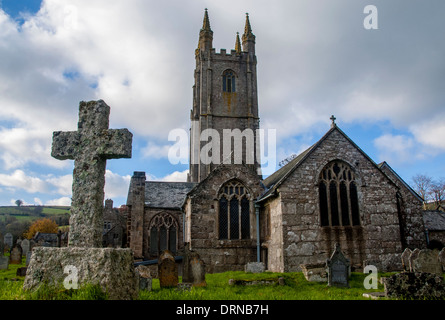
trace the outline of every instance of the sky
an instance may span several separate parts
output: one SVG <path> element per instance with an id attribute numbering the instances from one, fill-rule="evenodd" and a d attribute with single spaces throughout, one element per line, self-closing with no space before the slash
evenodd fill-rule
<path id="1" fill-rule="evenodd" d="M 299 153 L 320 139 L 330 129 L 331 115 L 335 115 L 337 125 L 377 163 L 385 161 L 409 184 L 415 174 L 425 174 L 437 179 L 445 176 L 445 25 L 443 21 L 445 2 L 441 0 L 366 0 L 279 0 L 275 1 L 247 0 L 206 1 L 202 0 L 126 0 L 68 0 L 62 1 L 0 0 L 0 205 L 13 205 L 18 198 L 28 205 L 70 205 L 73 160 L 55 160 L 51 156 L 52 132 L 77 130 L 78 102 L 102 99 L 111 107 L 110 129 L 127 128 L 134 134 L 132 159 L 115 159 L 107 161 L 105 197 L 114 200 L 115 207 L 125 204 L 130 178 L 134 171 L 145 171 L 148 180 L 185 181 L 189 164 L 171 164 L 167 154 L 175 142 L 168 140 L 169 133 L 176 129 L 189 130 L 194 66 L 194 56 L 205 8 L 208 8 L 215 50 L 234 49 L 236 32 L 243 33 L 246 11 L 249 15 L 256 42 L 258 94 L 261 129 L 276 129 L 276 163 L 294 153 Z M 373 4 L 375 11 L 363 10 Z"/>

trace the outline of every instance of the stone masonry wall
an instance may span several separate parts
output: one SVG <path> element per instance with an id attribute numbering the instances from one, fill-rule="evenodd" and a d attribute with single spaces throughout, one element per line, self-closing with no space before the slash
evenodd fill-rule
<path id="1" fill-rule="evenodd" d="M 214 170 L 197 188 L 192 191 L 184 211 L 191 216 L 186 219 L 188 225 L 184 228 L 190 232 L 190 237 L 185 237 L 191 239 L 190 247 L 199 254 L 206 266 L 206 272 L 211 273 L 221 272 L 235 270 L 244 270 L 245 263 L 256 261 L 256 222 L 253 199 L 257 197 L 262 190 L 259 178 L 243 165 L 235 166 L 227 166 L 221 165 Z M 250 208 L 250 239 L 236 240 L 218 240 L 218 205 L 217 196 L 220 189 L 223 184 L 233 179 L 236 179 L 244 184 L 249 190 L 252 196 Z"/>
<path id="2" fill-rule="evenodd" d="M 300 271 L 299 264 L 311 264 L 325 262 L 334 250 L 335 243 L 340 242 L 343 253 L 351 259 L 351 265 L 361 265 L 365 260 L 376 265 L 380 270 L 395 268 L 401 259 L 396 256 L 402 251 L 396 201 L 396 187 L 380 170 L 337 130 L 333 131 L 287 179 L 279 188 L 282 203 L 281 208 L 284 257 L 282 266 L 271 268 L 272 271 Z M 349 164 L 356 174 L 356 180 L 358 191 L 360 218 L 361 226 L 329 227 L 321 227 L 320 218 L 318 182 L 320 172 L 328 163 L 337 159 L 341 160 Z"/>

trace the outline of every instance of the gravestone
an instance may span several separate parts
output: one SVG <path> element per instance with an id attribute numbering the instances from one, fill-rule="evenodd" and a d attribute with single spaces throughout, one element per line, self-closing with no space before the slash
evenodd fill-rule
<path id="1" fill-rule="evenodd" d="M 445 299 L 445 282 L 442 277 L 432 273 L 412 272 L 402 272 L 383 278 L 384 289 L 387 297 L 391 298 L 414 299 Z"/>
<path id="2" fill-rule="evenodd" d="M 192 285 L 196 287 L 203 287 L 207 286 L 205 278 L 205 273 L 206 275 L 205 269 L 205 265 L 203 261 L 198 257 L 194 257 L 190 262 L 190 268 L 192 276 Z"/>
<path id="3" fill-rule="evenodd" d="M 412 252 L 410 256 L 409 257 L 409 270 L 410 272 L 414 272 L 414 266 L 413 262 L 417 257 L 419 255 L 420 249 L 416 248 L 412 251 Z"/>
<path id="4" fill-rule="evenodd" d="M 403 252 L 401 256 L 402 262 L 402 264 L 403 270 L 408 271 L 410 270 L 409 258 L 412 252 L 409 248 L 406 248 Z"/>
<path id="5" fill-rule="evenodd" d="M 439 260 L 442 266 L 442 269 L 444 273 L 445 271 L 445 247 L 443 248 L 442 249 L 439 254 Z"/>
<path id="6" fill-rule="evenodd" d="M 319 264 L 301 264 L 300 266 L 305 277 L 307 281 L 312 282 L 327 282 L 327 277 L 326 264 L 321 263 Z"/>
<path id="7" fill-rule="evenodd" d="M 264 272 L 265 270 L 265 266 L 263 262 L 250 262 L 246 264 L 245 268 L 245 272 L 260 273 Z"/>
<path id="8" fill-rule="evenodd" d="M 341 251 L 340 244 L 336 243 L 335 245 L 335 249 L 330 259 L 328 259 L 326 263 L 328 271 L 328 286 L 349 287 L 349 274 L 350 260 L 345 257 Z"/>
<path id="9" fill-rule="evenodd" d="M 7 248 L 8 252 L 13 246 L 13 237 L 11 233 L 6 233 L 8 234 L 5 234 L 4 238 L 4 242 L 5 248 Z"/>
<path id="10" fill-rule="evenodd" d="M 439 260 L 439 250 L 423 249 L 419 253 L 416 259 L 413 260 L 414 272 L 419 272 L 436 274 L 442 276 L 442 268 L 441 264 Z"/>
<path id="11" fill-rule="evenodd" d="M 3 256 L 4 254 L 4 244 L 2 240 L 0 238 L 0 256 Z"/>
<path id="12" fill-rule="evenodd" d="M 98 284 L 107 294 L 109 299 L 134 299 L 138 296 L 137 280 L 134 267 L 134 259 L 131 249 L 101 248 L 102 242 L 104 190 L 106 159 L 131 158 L 131 148 L 132 134 L 126 129 L 108 129 L 110 108 L 102 100 L 79 103 L 79 112 L 78 131 L 62 132 L 58 131 L 53 133 L 52 157 L 62 160 L 69 159 L 74 160 L 71 213 L 70 211 L 70 227 L 68 247 L 34 247 L 24 284 L 24 290 L 36 290 L 42 282 L 48 282 L 58 287 L 62 284 L 67 276 L 67 270 L 76 270 L 76 279 L 80 288 L 83 284 Z"/>
<path id="13" fill-rule="evenodd" d="M 28 239 L 23 239 L 21 243 L 23 257 L 24 256 L 26 257 L 28 252 L 29 252 L 30 247 L 30 243 Z"/>
<path id="14" fill-rule="evenodd" d="M 9 257 L 1 255 L 0 256 L 0 270 L 7 270 L 9 266 Z"/>
<path id="15" fill-rule="evenodd" d="M 149 268 L 146 266 L 139 265 L 141 266 L 139 266 L 135 268 L 139 281 L 139 289 L 142 290 L 151 291 L 152 289 L 152 277 Z"/>
<path id="16" fill-rule="evenodd" d="M 16 275 L 17 276 L 24 277 L 26 276 L 27 268 L 28 267 L 19 267 L 21 268 L 17 268 Z"/>
<path id="17" fill-rule="evenodd" d="M 31 260 L 32 250 L 31 250 L 27 252 L 26 257 L 26 266 L 29 266 L 30 258 Z"/>
<path id="18" fill-rule="evenodd" d="M 160 256 L 158 260 L 158 275 L 160 283 L 160 288 L 169 287 L 176 287 L 178 283 L 178 271 L 176 263 L 173 255 L 171 251 L 165 250 Z"/>
<path id="19" fill-rule="evenodd" d="M 17 244 L 11 249 L 10 254 L 10 264 L 21 264 L 22 260 L 22 249 L 20 245 L 18 244 Z"/>

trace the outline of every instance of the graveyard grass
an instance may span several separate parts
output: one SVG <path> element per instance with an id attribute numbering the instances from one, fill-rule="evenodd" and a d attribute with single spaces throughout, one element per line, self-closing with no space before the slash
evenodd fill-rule
<path id="1" fill-rule="evenodd" d="M 207 287 L 195 287 L 188 291 L 184 291 L 173 288 L 160 288 L 159 279 L 153 279 L 152 291 L 139 291 L 139 300 L 367 300 L 361 294 L 376 291 L 383 291 L 383 286 L 379 283 L 378 289 L 365 290 L 363 284 L 366 274 L 353 272 L 350 278 L 350 288 L 327 287 L 326 283 L 308 282 L 301 272 L 289 273 L 278 273 L 266 272 L 259 274 L 254 274 L 237 271 L 214 274 L 206 274 Z M 19 267 L 25 266 L 24 258 L 21 265 L 9 265 L 9 270 L 0 270 L 0 300 L 103 300 L 108 298 L 97 285 L 90 285 L 74 290 L 68 290 L 63 287 L 55 288 L 44 286 L 34 292 L 26 292 L 22 290 L 24 278 L 16 276 L 16 272 Z M 242 280 L 277 280 L 279 276 L 285 279 L 285 285 L 253 285 L 249 286 L 235 285 L 228 285 L 229 279 Z M 385 273 L 378 276 L 388 276 L 392 273 Z"/>

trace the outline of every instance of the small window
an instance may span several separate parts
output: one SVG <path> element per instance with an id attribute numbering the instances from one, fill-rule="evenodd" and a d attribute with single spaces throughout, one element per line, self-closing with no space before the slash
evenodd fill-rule
<path id="1" fill-rule="evenodd" d="M 234 72 L 231 70 L 226 70 L 223 74 L 223 91 L 226 92 L 236 92 L 235 79 L 236 78 Z"/>

